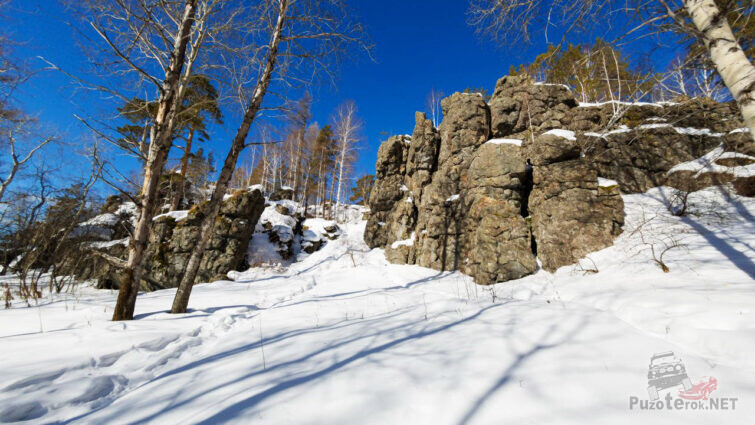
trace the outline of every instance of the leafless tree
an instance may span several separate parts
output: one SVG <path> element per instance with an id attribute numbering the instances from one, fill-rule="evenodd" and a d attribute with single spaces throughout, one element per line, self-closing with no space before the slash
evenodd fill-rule
<path id="1" fill-rule="evenodd" d="M 210 199 L 206 205 L 205 216 L 201 226 L 199 239 L 190 257 L 180 283 L 171 309 L 171 313 L 185 313 L 204 251 L 212 232 L 214 223 L 240 153 L 248 145 L 246 141 L 250 128 L 262 110 L 263 102 L 274 80 L 281 88 L 307 82 L 311 75 L 323 72 L 327 75 L 332 75 L 330 64 L 348 45 L 361 42 L 363 38 L 362 26 L 353 21 L 343 2 L 339 0 L 267 0 L 261 2 L 255 34 L 261 40 L 267 37 L 267 41 L 255 50 L 257 54 L 248 61 L 253 75 L 251 91 L 243 83 L 238 86 L 239 96 L 245 106 L 242 120 L 234 137 Z M 235 81 L 247 81 L 238 77 Z"/>
<path id="2" fill-rule="evenodd" d="M 336 166 L 337 170 L 336 178 L 337 182 L 336 199 L 334 212 L 336 221 L 339 219 L 339 215 L 342 193 L 345 188 L 343 184 L 345 178 L 348 174 L 351 162 L 353 162 L 356 145 L 359 140 L 359 133 L 362 127 L 361 121 L 357 116 L 357 107 L 353 101 L 346 101 L 336 110 L 334 121 L 337 150 Z"/>
<path id="3" fill-rule="evenodd" d="M 55 137 L 47 135 L 39 135 L 36 129 L 36 120 L 26 114 L 19 106 L 15 95 L 17 90 L 34 74 L 11 58 L 11 49 L 14 42 L 0 29 L 0 147 L 5 152 L 0 159 L 0 203 L 2 203 L 8 190 L 23 168 L 29 165 L 32 160 L 47 145 L 55 141 Z M 7 5 L 8 1 L 0 0 L 0 14 Z"/>
<path id="4" fill-rule="evenodd" d="M 433 123 L 436 128 L 439 126 L 442 115 L 441 101 L 444 95 L 443 91 L 439 91 L 434 88 L 433 87 L 427 96 L 426 101 L 426 109 Z"/>
<path id="5" fill-rule="evenodd" d="M 755 138 L 755 68 L 744 52 L 727 19 L 726 12 L 736 9 L 748 17 L 752 10 L 752 2 L 701 0 L 592 0 L 579 1 L 555 0 L 551 1 L 537 0 L 471 0 L 469 22 L 481 32 L 498 37 L 529 40 L 533 30 L 544 31 L 547 41 L 549 29 L 555 24 L 564 29 L 564 36 L 573 30 L 611 21 L 616 13 L 622 13 L 637 26 L 625 31 L 624 38 L 636 33 L 641 37 L 648 35 L 646 30 L 662 32 L 668 31 L 702 42 L 721 79 L 737 102 L 745 122 Z"/>
<path id="6" fill-rule="evenodd" d="M 55 140 L 51 135 L 39 141 L 34 142 L 24 155 L 18 151 L 19 146 L 17 134 L 23 132 L 28 120 L 24 120 L 20 122 L 13 123 L 14 128 L 7 130 L 6 139 L 9 150 L 7 154 L 10 160 L 10 164 L 9 169 L 4 177 L 0 177 L 0 202 L 1 204 L 8 188 L 11 185 L 18 174 L 19 170 L 33 158 L 35 154 L 47 145 Z"/>
<path id="7" fill-rule="evenodd" d="M 155 213 L 158 199 L 158 184 L 171 147 L 177 107 L 181 102 L 188 78 L 191 74 L 193 61 L 199 52 L 198 45 L 203 41 L 201 33 L 194 31 L 198 0 L 185 0 L 181 2 L 168 2 L 157 0 L 122 0 L 113 2 L 98 0 L 88 0 L 76 5 L 81 8 L 83 17 L 98 37 L 98 42 L 91 41 L 92 48 L 102 46 L 102 51 L 108 53 L 112 63 L 99 58 L 93 62 L 101 65 L 107 63 L 112 72 L 125 77 L 131 77 L 138 87 L 149 87 L 157 92 L 154 119 L 144 125 L 149 127 L 149 139 L 139 199 L 140 205 L 140 214 L 129 244 L 128 259 L 124 268 L 118 298 L 112 320 L 132 320 L 137 295 L 143 271 L 143 258 L 152 219 Z M 126 103 L 130 99 L 117 89 L 101 85 L 94 88 L 112 95 Z M 91 89 L 94 85 L 77 78 L 87 88 Z"/>

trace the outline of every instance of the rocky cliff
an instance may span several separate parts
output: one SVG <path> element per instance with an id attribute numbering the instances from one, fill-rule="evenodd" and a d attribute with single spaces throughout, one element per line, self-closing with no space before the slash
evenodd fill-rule
<path id="1" fill-rule="evenodd" d="M 395 263 L 415 264 L 440 270 L 459 270 L 485 285 L 518 278 L 536 271 L 538 258 L 543 268 L 550 271 L 575 262 L 592 251 L 608 247 L 622 231 L 624 212 L 620 193 L 641 192 L 664 183 L 688 190 L 704 180 L 734 182 L 736 187 L 752 187 L 752 173 L 740 170 L 755 162 L 753 143 L 739 119 L 734 105 L 711 102 L 650 104 L 642 103 L 579 104 L 566 86 L 535 83 L 525 76 L 501 77 L 489 102 L 478 94 L 456 93 L 442 101 L 443 120 L 437 130 L 423 113 L 416 113 L 413 136 L 393 136 L 380 146 L 376 166 L 376 182 L 369 201 L 371 210 L 364 234 L 369 247 L 384 247 L 387 259 Z M 738 163 L 720 164 L 714 169 L 696 169 L 701 157 L 716 149 L 731 153 Z M 691 173 L 695 174 L 694 185 L 690 183 Z"/>
<path id="2" fill-rule="evenodd" d="M 250 267 L 263 266 L 267 267 L 285 265 L 320 249 L 330 240 L 338 239 L 341 232 L 337 224 L 327 220 L 307 217 L 300 205 L 290 199 L 290 191 L 285 188 L 272 193 L 269 200 L 265 199 L 258 185 L 244 190 L 238 190 L 226 196 L 219 214 L 215 221 L 214 232 L 200 264 L 198 281 L 205 282 L 227 278 L 230 271 L 242 271 Z M 100 254 L 125 261 L 129 239 L 138 214 L 137 206 L 119 197 L 110 197 L 98 216 L 79 225 L 75 233 L 85 251 L 91 252 L 83 261 L 68 268 L 69 272 L 82 279 L 97 279 L 99 288 L 116 288 L 120 286 L 118 268 Z M 154 217 L 146 254 L 145 275 L 141 285 L 142 290 L 153 290 L 177 286 L 198 238 L 205 204 L 199 203 L 189 210 L 175 211 Z"/>

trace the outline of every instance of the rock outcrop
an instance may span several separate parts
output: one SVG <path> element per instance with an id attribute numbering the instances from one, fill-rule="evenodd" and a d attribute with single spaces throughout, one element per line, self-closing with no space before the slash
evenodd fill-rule
<path id="1" fill-rule="evenodd" d="M 752 140 L 741 129 L 734 105 L 703 101 L 692 105 L 611 103 L 580 105 L 566 86 L 534 83 L 527 76 L 507 76 L 498 81 L 493 95 L 487 104 L 479 94 L 456 93 L 442 101 L 443 121 L 437 130 L 423 113 L 416 113 L 413 136 L 393 136 L 380 146 L 376 166 L 376 181 L 369 202 L 371 210 L 364 234 L 367 246 L 384 248 L 389 262 L 415 264 L 439 270 L 461 270 L 483 285 L 519 278 L 536 271 L 538 258 L 543 268 L 552 272 L 561 266 L 572 264 L 589 253 L 610 246 L 622 230 L 624 215 L 621 193 L 633 193 L 678 180 L 676 165 L 698 160 L 718 147 L 732 163 L 729 167 L 739 167 L 729 181 L 737 182 L 745 190 L 752 190 L 752 183 L 742 182 L 741 163 L 755 163 Z"/>
<path id="2" fill-rule="evenodd" d="M 215 222 L 214 231 L 201 262 L 198 277 L 200 281 L 224 279 L 229 271 L 247 268 L 245 258 L 249 241 L 266 202 L 259 189 L 239 190 L 226 198 Z M 176 211 L 155 217 L 146 252 L 145 274 L 141 286 L 141 290 L 153 290 L 177 286 L 192 250 L 198 241 L 200 224 L 203 219 L 203 204 L 199 204 L 187 211 Z M 115 199 L 109 199 L 101 214 L 79 225 L 76 234 L 89 249 L 124 260 L 127 252 L 128 238 L 138 213 L 133 203 Z M 90 256 L 72 272 L 82 279 L 97 279 L 99 288 L 120 288 L 120 274 L 118 269 L 99 255 Z M 98 240 L 92 241 L 92 235 L 100 235 Z"/>
<path id="3" fill-rule="evenodd" d="M 250 239 L 264 207 L 264 197 L 259 189 L 237 191 L 224 201 L 219 214 L 215 220 L 213 232 L 201 261 L 197 281 L 204 282 L 227 278 L 228 271 L 244 269 L 246 265 L 244 261 Z M 177 286 L 185 269 L 192 251 L 198 242 L 200 225 L 204 218 L 203 203 L 188 211 L 184 219 L 168 214 L 156 217 L 145 256 L 149 259 L 146 265 L 147 284 L 153 289 Z"/>
<path id="4" fill-rule="evenodd" d="M 257 226 L 256 231 L 260 236 L 266 235 L 267 241 L 260 241 L 259 245 L 265 246 L 250 247 L 249 255 L 251 263 L 257 264 L 284 263 L 295 261 L 300 254 L 310 254 L 322 248 L 328 241 L 337 239 L 341 233 L 340 229 L 334 221 L 314 218 L 306 218 L 304 211 L 300 204 L 291 200 L 268 201 Z M 271 258 L 271 250 L 278 254 Z"/>

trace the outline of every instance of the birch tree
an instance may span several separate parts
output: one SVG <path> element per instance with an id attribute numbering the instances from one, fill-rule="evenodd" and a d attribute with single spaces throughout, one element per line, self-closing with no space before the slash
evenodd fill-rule
<path id="1" fill-rule="evenodd" d="M 505 39 L 529 41 L 532 29 L 544 34 L 548 42 L 550 28 L 554 26 L 564 29 L 563 36 L 575 29 L 586 27 L 614 19 L 617 13 L 623 13 L 633 25 L 624 32 L 624 39 L 634 36 L 646 38 L 654 32 L 672 33 L 684 40 L 702 43 L 717 73 L 737 103 L 746 124 L 755 138 L 755 68 L 743 50 L 740 41 L 727 18 L 727 14 L 734 13 L 749 19 L 753 6 L 751 0 L 587 0 L 583 1 L 551 0 L 471 0 L 468 21 L 482 33 Z"/>
<path id="2" fill-rule="evenodd" d="M 263 24 L 256 33 L 258 37 L 269 37 L 267 43 L 254 51 L 262 53 L 252 64 L 256 74 L 249 96 L 245 95 L 245 86 L 239 86 L 245 106 L 242 120 L 232 141 L 212 194 L 204 210 L 205 217 L 201 225 L 199 239 L 189 259 L 171 308 L 171 313 L 185 313 L 203 254 L 212 232 L 214 223 L 240 153 L 248 145 L 246 140 L 252 125 L 262 111 L 263 101 L 275 79 L 278 86 L 284 87 L 308 81 L 309 76 L 323 72 L 330 77 L 334 74 L 329 65 L 349 44 L 362 42 L 362 26 L 353 22 L 348 11 L 341 0 L 267 0 L 261 2 L 259 20 Z"/>
<path id="3" fill-rule="evenodd" d="M 344 180 L 348 175 L 348 171 L 353 160 L 357 142 L 359 141 L 359 135 L 362 125 L 361 121 L 357 116 L 357 107 L 353 101 L 347 101 L 337 108 L 334 121 L 335 135 L 337 144 L 336 175 L 337 184 L 335 208 L 335 219 L 338 220 L 339 216 L 342 192 L 344 188 Z"/>
<path id="4" fill-rule="evenodd" d="M 440 123 L 442 116 L 441 100 L 444 96 L 444 93 L 433 88 L 432 88 L 426 98 L 426 109 L 429 115 L 434 127 L 438 127 Z"/>
<path id="5" fill-rule="evenodd" d="M 156 113 L 149 126 L 149 142 L 139 197 L 140 203 L 140 213 L 129 244 L 128 257 L 122 272 L 119 292 L 112 320 L 132 320 L 143 269 L 144 254 L 152 220 L 156 209 L 158 184 L 171 147 L 177 107 L 181 102 L 186 81 L 193 71 L 191 66 L 184 66 L 188 58 L 190 62 L 197 57 L 199 39 L 195 39 L 187 56 L 196 15 L 198 0 L 185 0 L 176 6 L 161 1 L 139 0 L 111 2 L 91 0 L 82 3 L 90 26 L 126 74 L 135 74 L 139 81 L 148 82 L 158 94 L 156 102 Z M 117 96 L 125 101 L 129 100 L 116 90 L 102 86 L 97 87 L 103 91 Z M 156 77 L 155 69 L 162 69 L 163 77 Z"/>

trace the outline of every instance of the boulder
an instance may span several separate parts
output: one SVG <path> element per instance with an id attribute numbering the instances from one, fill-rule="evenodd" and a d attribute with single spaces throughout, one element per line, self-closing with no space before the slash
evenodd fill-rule
<path id="1" fill-rule="evenodd" d="M 504 76 L 497 81 L 495 89 L 489 103 L 490 107 L 492 132 L 492 137 L 504 137 L 518 134 L 528 131 L 537 133 L 554 128 L 566 128 L 570 122 L 570 111 L 577 106 L 577 102 L 570 90 L 566 86 L 555 84 L 535 84 L 528 75 Z"/>

